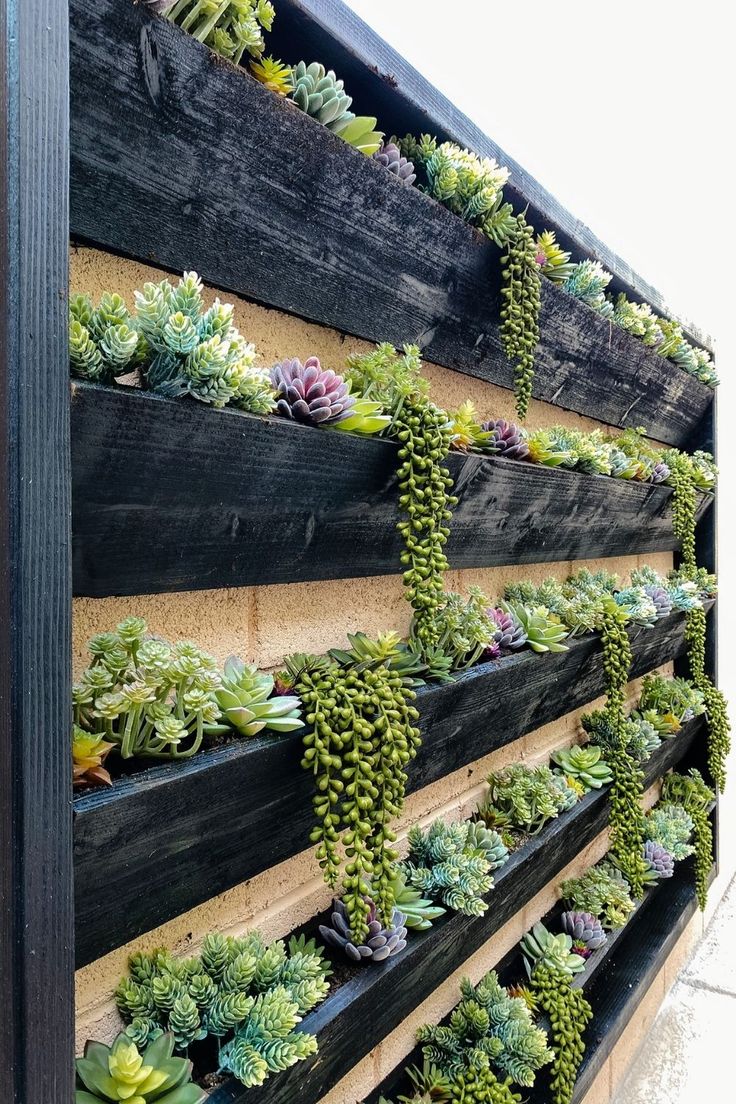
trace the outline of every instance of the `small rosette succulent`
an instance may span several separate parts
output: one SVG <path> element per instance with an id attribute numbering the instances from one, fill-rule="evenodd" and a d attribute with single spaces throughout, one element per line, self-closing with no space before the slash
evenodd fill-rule
<path id="1" fill-rule="evenodd" d="M 664 879 L 672 877 L 674 873 L 674 860 L 672 855 L 660 844 L 652 840 L 646 840 L 643 849 L 643 858 L 646 864 L 646 869 L 644 873 L 644 883 L 652 883 Z"/>
<path id="2" fill-rule="evenodd" d="M 243 736 L 253 736 L 265 728 L 278 732 L 290 732 L 302 727 L 301 700 L 297 696 L 274 695 L 274 676 L 259 672 L 255 666 L 248 665 L 238 658 L 231 655 L 225 663 L 221 686 L 215 690 L 215 698 L 227 725 L 209 726 L 208 733 L 226 734 L 229 726 Z"/>
<path id="3" fill-rule="evenodd" d="M 381 145 L 383 134 L 375 130 L 377 121 L 375 117 L 356 116 L 349 109 L 353 99 L 345 92 L 343 81 L 337 79 L 335 72 L 316 62 L 308 64 L 301 60 L 293 69 L 291 75 L 292 87 L 290 93 L 291 98 L 297 106 L 352 146 L 367 156 L 374 154 Z"/>
<path id="4" fill-rule="evenodd" d="M 350 385 L 341 376 L 330 370 L 322 369 L 319 359 L 315 356 L 308 358 L 303 365 L 298 358 L 287 359 L 271 369 L 271 381 L 276 394 L 277 414 L 306 424 L 319 425 L 335 424 L 348 418 L 357 400 L 350 393 Z"/>
<path id="5" fill-rule="evenodd" d="M 613 774 L 607 762 L 603 759 L 600 747 L 590 745 L 583 747 L 576 745 L 569 748 L 559 749 L 553 753 L 552 759 L 567 778 L 579 781 L 584 786 L 586 790 L 599 789 L 603 786 L 611 784 L 613 780 Z"/>
<path id="6" fill-rule="evenodd" d="M 560 917 L 561 929 L 573 940 L 573 949 L 585 959 L 594 951 L 601 948 L 607 942 L 607 936 L 598 918 L 586 911 L 566 910 Z"/>
<path id="7" fill-rule="evenodd" d="M 76 1104 L 102 1104 L 106 1102 L 125 1102 L 129 1104 L 199 1104 L 205 1099 L 205 1091 L 191 1082 L 192 1063 L 184 1058 L 172 1057 L 175 1043 L 173 1034 L 165 1033 L 148 1046 L 142 1054 L 126 1034 L 122 1032 L 110 1047 L 98 1042 L 88 1041 L 85 1047 L 84 1057 L 76 1060 L 76 1069 L 78 1086 L 75 1096 Z"/>
<path id="8" fill-rule="evenodd" d="M 78 726 L 74 724 L 72 742 L 73 766 L 73 785 L 94 784 L 112 785 L 112 780 L 104 764 L 106 757 L 115 745 L 104 739 L 104 734 L 98 733 L 88 733 Z"/>
<path id="9" fill-rule="evenodd" d="M 550 612 L 546 606 L 527 606 L 520 603 L 507 602 L 502 607 L 514 617 L 526 634 L 528 645 L 537 653 L 554 652 L 564 652 L 570 649 L 561 642 L 569 635 L 567 626 L 563 624 L 558 616 Z"/>
<path id="10" fill-rule="evenodd" d="M 394 141 L 384 142 L 373 155 L 374 159 L 406 185 L 410 185 L 415 182 L 416 176 L 413 163 L 402 155 L 398 146 Z"/>
<path id="11" fill-rule="evenodd" d="M 511 611 L 500 607 L 488 609 L 488 614 L 497 627 L 492 643 L 501 651 L 513 651 L 523 647 L 527 640 L 527 633 Z"/>
<path id="12" fill-rule="evenodd" d="M 445 914 L 446 910 L 422 895 L 420 891 L 408 885 L 403 870 L 396 866 L 391 883 L 391 891 L 393 895 L 395 906 L 404 917 L 405 926 L 414 930 L 428 930 L 432 925 L 432 921 Z"/>
<path id="13" fill-rule="evenodd" d="M 490 434 L 489 445 L 493 446 L 499 455 L 509 459 L 521 460 L 528 459 L 529 449 L 525 434 L 516 424 L 502 419 L 485 421 L 481 426 L 482 430 Z"/>
<path id="14" fill-rule="evenodd" d="M 523 936 L 520 945 L 527 973 L 530 978 L 538 966 L 545 965 L 571 977 L 585 969 L 585 958 L 572 949 L 573 941 L 571 936 L 565 932 L 553 934 L 540 922 Z"/>
<path id="15" fill-rule="evenodd" d="M 362 944 L 353 942 L 346 909 L 342 901 L 335 899 L 329 925 L 319 925 L 319 932 L 325 943 L 342 951 L 348 959 L 356 963 L 366 961 L 377 963 L 383 961 L 401 952 L 406 947 L 406 935 L 405 916 L 399 909 L 394 909 L 390 927 L 383 927 L 378 918 L 375 904 L 371 901 L 367 919 L 368 933 Z"/>

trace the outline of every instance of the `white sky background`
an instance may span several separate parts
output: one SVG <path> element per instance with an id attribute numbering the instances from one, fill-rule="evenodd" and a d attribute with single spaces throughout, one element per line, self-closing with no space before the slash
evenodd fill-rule
<path id="1" fill-rule="evenodd" d="M 611 248 L 660 291 L 675 310 L 715 337 L 720 376 L 719 405 L 720 683 L 730 699 L 736 738 L 736 567 L 736 449 L 734 443 L 736 412 L 736 244 L 733 224 L 736 130 L 734 83 L 736 44 L 734 9 L 729 0 L 613 0 L 508 0 L 503 4 L 480 0 L 345 0 L 363 18 Z M 722 865 L 736 870 L 736 800 L 729 800 L 722 815 Z M 733 755 L 729 790 L 736 790 L 736 759 Z"/>

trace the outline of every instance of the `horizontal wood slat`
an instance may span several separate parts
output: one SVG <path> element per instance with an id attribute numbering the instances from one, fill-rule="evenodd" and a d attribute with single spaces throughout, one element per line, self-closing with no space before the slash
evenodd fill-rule
<path id="1" fill-rule="evenodd" d="M 176 26 L 151 14 L 145 5 L 106 0 L 71 0 L 71 228 L 74 237 L 174 271 L 195 267 L 208 283 L 371 340 L 419 343 L 429 360 L 509 388 L 513 372 L 499 341 L 500 250 L 443 207 L 401 182 L 243 72 L 222 61 Z M 713 392 L 545 280 L 534 391 L 537 397 L 616 425 L 644 425 L 654 438 L 680 446 L 692 435 L 711 401 Z"/>
<path id="2" fill-rule="evenodd" d="M 192 400 L 167 400 L 130 388 L 108 388 L 75 382 L 72 386 L 73 537 L 74 592 L 78 595 L 103 596 L 393 574 L 400 572 L 395 443 L 299 425 L 280 418 L 260 418 L 233 411 L 214 410 Z M 585 558 L 675 550 L 670 489 L 489 457 L 452 454 L 448 460 L 459 502 L 454 514 L 448 553 L 453 568 Z M 701 495 L 698 509 L 702 515 L 713 499 Z"/>
<path id="3" fill-rule="evenodd" d="M 297 733 L 280 737 L 258 737 L 198 755 L 187 762 L 162 765 L 116 781 L 112 789 L 96 789 L 76 798 L 74 832 L 77 966 L 82 965 L 306 848 L 311 819 L 312 779 L 300 766 L 301 735 Z M 453 683 L 423 688 L 418 695 L 423 743 L 409 770 L 408 790 L 416 791 L 594 699 L 604 691 L 599 637 L 593 635 L 573 641 L 567 653 L 539 656 L 528 652 L 471 670 Z M 633 678 L 682 653 L 684 618 L 670 615 L 651 629 L 632 630 Z"/>
<path id="4" fill-rule="evenodd" d="M 428 133 L 468 148 L 482 156 L 492 157 L 512 171 L 505 193 L 517 211 L 529 207 L 530 219 L 539 229 L 552 228 L 566 248 L 572 250 L 575 260 L 597 259 L 615 276 L 610 287 L 647 302 L 660 313 L 673 318 L 672 311 L 655 288 L 641 277 L 514 160 L 341 0 L 281 0 L 272 30 L 268 36 L 268 50 L 290 62 L 319 60 L 344 80 L 356 112 L 378 117 L 379 125 L 390 134 Z M 711 338 L 690 321 L 679 318 L 687 334 L 697 343 L 711 349 Z"/>
<path id="5" fill-rule="evenodd" d="M 213 1093 L 210 1104 L 293 1104 L 315 1104 L 365 1055 L 505 924 L 604 829 L 608 820 L 608 799 L 606 791 L 591 791 L 573 810 L 545 826 L 541 833 L 512 855 L 508 863 L 497 873 L 488 911 L 481 917 L 471 918 L 455 914 L 445 915 L 426 932 L 413 933 L 405 951 L 395 959 L 357 971 L 356 975 L 305 1018 L 302 1028 L 317 1034 L 320 1049 L 316 1057 L 268 1080 L 261 1088 L 247 1090 L 233 1080 Z M 687 753 L 701 726 L 699 719 L 687 726 L 676 739 L 661 745 L 646 766 L 646 785 L 651 784 Z"/>

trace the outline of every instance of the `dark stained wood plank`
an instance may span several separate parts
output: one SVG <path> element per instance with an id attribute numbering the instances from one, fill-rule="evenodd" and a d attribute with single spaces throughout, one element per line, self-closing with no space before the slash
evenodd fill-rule
<path id="1" fill-rule="evenodd" d="M 407 187 L 250 77 L 221 60 L 174 25 L 151 14 L 145 6 L 111 0 L 72 0 L 71 220 L 74 237 L 175 271 L 195 266 L 208 283 L 368 339 L 419 343 L 428 359 L 506 387 L 512 386 L 512 369 L 500 346 L 498 320 L 500 270 L 498 249 L 439 204 Z M 685 443 L 711 401 L 712 391 L 552 285 L 544 283 L 540 346 L 534 389 L 537 397 L 617 425 L 644 425 L 654 438 L 677 445 Z"/>
<path id="2" fill-rule="evenodd" d="M 315 1104 L 372 1048 L 400 1024 L 402 1020 L 493 935 L 605 828 L 608 818 L 608 801 L 606 791 L 591 792 L 569 813 L 552 822 L 515 854 L 496 876 L 496 886 L 489 896 L 490 907 L 484 915 L 473 919 L 450 913 L 436 921 L 428 932 L 414 933 L 403 954 L 378 966 L 361 970 L 305 1019 L 302 1027 L 317 1034 L 320 1052 L 314 1058 L 270 1079 L 259 1089 L 246 1090 L 232 1079 L 213 1093 L 210 1104 L 289 1104 L 297 1098 L 301 1104 Z M 653 781 L 675 759 L 671 746 L 666 744 L 653 755 L 646 775 Z M 687 739 L 678 747 L 681 754 L 688 752 Z"/>
<path id="3" fill-rule="evenodd" d="M 576 260 L 597 259 L 615 276 L 611 288 L 648 302 L 659 314 L 675 317 L 659 292 L 640 276 L 489 137 L 386 42 L 342 0 L 281 0 L 272 32 L 268 36 L 268 50 L 290 62 L 319 59 L 327 68 L 334 68 L 353 98 L 355 112 L 375 116 L 386 133 L 429 133 L 495 159 L 510 169 L 512 174 L 506 193 L 517 211 L 529 206 L 530 219 L 539 229 L 552 228 L 564 246 L 572 251 Z M 687 334 L 697 343 L 712 350 L 712 339 L 689 321 L 679 318 Z"/>
<path id="4" fill-rule="evenodd" d="M 73 1097 L 74 972 L 71 783 L 69 744 L 71 606 L 69 416 L 67 329 L 68 211 L 68 29 L 66 5 L 52 0 L 5 0 L 0 5 L 0 96 L 3 136 L 0 146 L 0 597 L 0 981 L 4 1001 L 0 1029 L 0 1075 L 3 1099 L 14 1104 L 71 1104 Z"/>
<path id="5" fill-rule="evenodd" d="M 82 965 L 246 879 L 307 848 L 311 822 L 312 779 L 300 767 L 301 735 L 297 733 L 282 737 L 260 737 L 207 752 L 183 763 L 161 765 L 117 781 L 112 789 L 96 789 L 75 799 L 74 849 L 77 920 L 77 965 Z M 418 695 L 423 743 L 409 770 L 408 791 L 416 791 L 594 699 L 604 690 L 599 640 L 592 635 L 573 642 L 569 652 L 539 657 L 530 652 L 475 668 L 453 683 L 421 689 Z M 634 678 L 682 652 L 684 618 L 671 615 L 651 629 L 633 630 Z M 148 892 L 139 893 L 143 880 Z"/>
<path id="6" fill-rule="evenodd" d="M 129 388 L 104 388 L 75 382 L 72 387 L 73 543 L 74 589 L 77 595 L 102 596 L 392 574 L 399 572 L 401 545 L 397 526 L 396 446 L 391 442 L 296 425 L 284 419 L 251 417 L 234 411 L 215 411 L 191 400 L 166 400 Z M 588 558 L 676 549 L 672 530 L 671 489 L 487 457 L 453 455 L 448 459 L 459 501 L 453 517 L 448 553 L 453 568 Z M 701 514 L 713 498 L 701 496 Z"/>

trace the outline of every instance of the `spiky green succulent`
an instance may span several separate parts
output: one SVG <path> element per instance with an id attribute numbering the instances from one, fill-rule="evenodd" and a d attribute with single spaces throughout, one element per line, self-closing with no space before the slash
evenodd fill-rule
<path id="1" fill-rule="evenodd" d="M 603 759 L 600 747 L 589 745 L 585 746 L 573 745 L 572 747 L 559 749 L 553 753 L 552 759 L 558 765 L 565 776 L 580 781 L 586 790 L 599 789 L 603 786 L 611 784 L 613 777 L 608 763 Z"/>
<path id="2" fill-rule="evenodd" d="M 605 291 L 612 278 L 611 274 L 605 270 L 599 262 L 587 259 L 575 265 L 567 280 L 562 285 L 563 289 L 569 294 L 579 299 L 605 317 L 613 317 L 613 306 L 606 297 Z"/>
<path id="3" fill-rule="evenodd" d="M 571 977 L 585 969 L 585 958 L 573 950 L 573 938 L 565 932 L 554 934 L 549 931 L 543 923 L 539 922 L 523 936 L 520 945 L 528 977 L 531 979 L 537 966 L 544 965 Z"/>
<path id="4" fill-rule="evenodd" d="M 554 283 L 563 284 L 570 276 L 575 266 L 570 262 L 571 254 L 562 248 L 556 240 L 555 231 L 545 230 L 537 236 L 535 244 L 536 248 L 536 255 L 535 259 L 545 277 Z"/>
<path id="5" fill-rule="evenodd" d="M 220 687 L 215 692 L 215 698 L 221 712 L 223 723 L 208 729 L 212 734 L 225 734 L 234 729 L 240 736 L 254 736 L 265 728 L 280 733 L 290 732 L 303 727 L 300 699 L 296 696 L 274 695 L 274 676 L 258 671 L 254 665 L 249 665 L 237 657 L 232 656 L 226 661 Z"/>
<path id="6" fill-rule="evenodd" d="M 400 868 L 407 884 L 456 911 L 473 916 L 482 915 L 489 905 L 483 898 L 494 887 L 491 871 L 507 860 L 508 853 L 499 834 L 478 824 L 464 823 L 449 824 L 437 819 L 426 831 L 415 825 L 408 833 L 409 855 Z"/>
<path id="7" fill-rule="evenodd" d="M 185 1058 L 173 1057 L 175 1039 L 171 1033 L 162 1034 L 140 1053 L 137 1046 L 125 1033 L 120 1033 L 111 1046 L 89 1040 L 85 1045 L 84 1056 L 76 1061 L 77 1086 L 74 1104 L 100 1104 L 123 1101 L 127 1104 L 200 1104 L 206 1097 L 205 1091 L 191 1082 L 192 1063 Z"/>
<path id="8" fill-rule="evenodd" d="M 89 295 L 74 295 L 69 304 L 69 350 L 71 375 L 94 383 L 111 384 L 120 376 L 135 370 L 148 353 L 146 343 L 121 296 L 106 291 L 95 308 Z"/>
<path id="9" fill-rule="evenodd" d="M 241 62 L 245 54 L 259 58 L 265 47 L 263 31 L 270 31 L 275 15 L 275 10 L 269 0 L 172 0 L 172 4 L 166 12 L 167 17 L 198 40 L 206 44 L 218 54 L 237 64 Z"/>
<path id="10" fill-rule="evenodd" d="M 640 339 L 645 346 L 655 347 L 663 341 L 664 336 L 659 324 L 659 320 L 648 304 L 633 302 L 627 299 L 625 293 L 620 293 L 616 298 L 612 319 L 614 323 L 627 332 Z"/>

